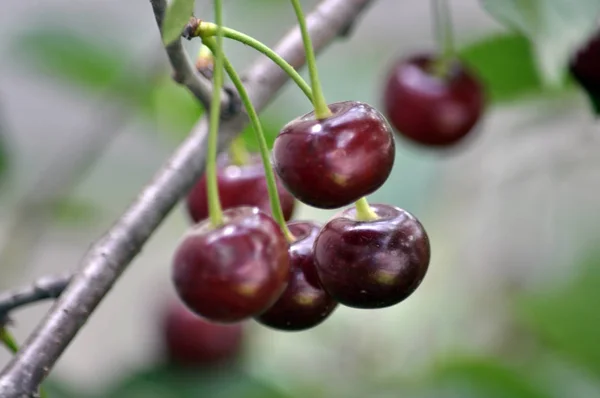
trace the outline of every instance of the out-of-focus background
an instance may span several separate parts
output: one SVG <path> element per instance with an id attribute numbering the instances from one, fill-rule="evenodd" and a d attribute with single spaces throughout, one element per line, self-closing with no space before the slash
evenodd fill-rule
<path id="1" fill-rule="evenodd" d="M 450 0 L 460 54 L 484 78 L 491 101 L 475 137 L 454 150 L 439 151 L 423 149 L 399 140 L 393 176 L 370 200 L 401 206 L 419 217 L 430 233 L 433 255 L 430 271 L 421 287 L 408 300 L 392 308 L 374 311 L 340 308 L 318 328 L 300 333 L 277 332 L 250 322 L 246 327 L 243 353 L 232 378 L 218 379 L 198 377 L 193 389 L 172 388 L 153 365 L 161 362 L 161 312 L 173 294 L 170 278 L 171 253 L 190 224 L 182 207 L 172 213 L 89 321 L 57 365 L 48 384 L 52 397 L 246 397 L 314 396 L 331 397 L 508 397 L 517 398 L 600 397 L 600 258 L 593 253 L 600 239 L 600 129 L 585 94 L 570 81 L 546 84 L 552 64 L 568 46 L 540 30 L 539 47 L 532 47 L 525 37 L 498 24 L 476 0 Z M 0 289 L 15 287 L 42 275 L 73 269 L 92 241 L 110 227 L 192 127 L 201 110 L 188 93 L 169 79 L 170 72 L 148 1 L 90 0 L 83 2 L 60 0 L 32 1 L 4 0 L 0 20 L 0 127 L 2 175 L 0 197 Z M 435 49 L 428 1 L 380 0 L 367 10 L 348 39 L 338 40 L 317 60 L 327 100 L 360 100 L 380 106 L 383 79 L 391 62 L 398 57 Z M 291 6 L 283 0 L 226 1 L 226 24 L 273 45 L 295 21 Z M 289 85 L 262 116 L 272 138 L 283 124 L 311 108 L 297 88 Z M 14 313 L 14 334 L 22 342 L 48 308 L 47 302 Z M 555 16 L 538 10 L 540 21 L 568 25 L 571 32 L 583 27 L 575 9 Z M 258 56 L 249 49 L 227 41 L 226 52 L 241 69 Z M 335 213 L 301 206 L 296 217 L 325 221 Z M 210 1 L 196 1 L 196 16 L 210 18 Z M 191 56 L 198 50 L 199 41 L 187 43 Z M 304 1 L 307 11 L 318 2 Z M 10 357 L 1 352 L 0 365 Z"/>

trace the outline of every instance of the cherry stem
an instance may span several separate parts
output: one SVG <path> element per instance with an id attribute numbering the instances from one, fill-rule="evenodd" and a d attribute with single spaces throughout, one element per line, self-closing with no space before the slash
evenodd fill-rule
<path id="1" fill-rule="evenodd" d="M 270 156 L 269 151 L 260 120 L 256 110 L 243 84 L 241 79 L 228 59 L 224 55 L 224 68 L 239 94 L 241 100 L 247 112 L 257 138 L 258 143 L 265 173 L 272 214 L 274 219 L 279 225 L 289 243 L 295 242 L 295 238 L 287 226 L 280 202 L 274 173 L 270 161 Z M 215 45 L 214 39 L 206 38 L 205 43 L 211 50 Z"/>
<path id="2" fill-rule="evenodd" d="M 279 66 L 297 85 L 304 93 L 309 100 L 313 103 L 313 92 L 311 88 L 293 66 L 292 66 L 278 54 L 266 45 L 252 37 L 236 30 L 225 27 L 223 27 L 223 33 L 224 37 L 240 42 L 249 46 L 266 56 Z M 214 36 L 216 32 L 216 25 L 213 23 L 201 21 L 198 26 L 195 35 L 205 38 Z"/>
<path id="3" fill-rule="evenodd" d="M 331 116 L 332 114 L 325 99 L 319 79 L 314 51 L 311 39 L 308 31 L 305 17 L 299 0 L 291 0 L 296 15 L 302 38 L 305 51 L 306 61 L 309 73 L 313 96 L 313 104 L 315 111 L 315 115 L 317 119 L 324 119 Z"/>
<path id="4" fill-rule="evenodd" d="M 362 198 L 355 202 L 356 214 L 356 219 L 359 221 L 371 221 L 375 220 L 379 218 L 378 216 L 369 205 L 368 201 L 367 201 L 366 197 L 362 197 Z"/>
<path id="5" fill-rule="evenodd" d="M 208 206 L 210 222 L 215 227 L 221 225 L 223 221 L 223 214 L 219 196 L 217 177 L 217 167 L 218 133 L 220 118 L 220 99 L 221 89 L 223 85 L 223 72 L 224 56 L 222 48 L 222 0 L 214 0 L 214 7 L 215 19 L 217 26 L 217 31 L 215 44 L 211 50 L 213 52 L 215 61 L 213 73 L 213 87 L 210 108 L 207 153 L 206 173 Z"/>
<path id="6" fill-rule="evenodd" d="M 6 328 L 7 327 L 0 326 L 0 340 L 4 346 L 13 354 L 18 353 L 19 347 L 14 337 Z M 44 390 L 40 387 L 39 392 L 39 396 L 42 398 L 48 397 Z"/>
<path id="7" fill-rule="evenodd" d="M 450 9 L 448 4 L 448 0 L 432 0 L 431 7 L 433 15 L 433 22 L 434 32 L 438 46 L 439 58 L 433 68 L 433 73 L 438 76 L 443 77 L 447 76 L 452 62 L 455 55 L 454 40 L 454 35 L 452 25 Z"/>
<path id="8" fill-rule="evenodd" d="M 234 165 L 241 166 L 247 164 L 250 156 L 243 138 L 241 135 L 238 135 L 231 143 L 229 147 L 229 155 L 231 160 Z"/>

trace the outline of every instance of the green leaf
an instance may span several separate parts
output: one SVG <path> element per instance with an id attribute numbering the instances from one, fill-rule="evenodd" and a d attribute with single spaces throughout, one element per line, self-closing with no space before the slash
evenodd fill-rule
<path id="1" fill-rule="evenodd" d="M 13 54 L 17 60 L 46 74 L 94 91 L 103 90 L 109 87 L 117 94 L 126 98 L 143 98 L 147 90 L 148 82 L 138 73 L 134 73 L 133 62 L 126 49 L 121 47 L 115 42 L 102 42 L 97 37 L 85 32 L 79 32 L 65 27 L 47 26 L 40 25 L 36 29 L 30 30 L 16 37 L 13 46 Z"/>
<path id="2" fill-rule="evenodd" d="M 534 55 L 530 45 L 524 36 L 517 34 L 497 34 L 463 47 L 459 52 L 459 57 L 475 71 L 484 83 L 489 100 L 493 102 L 501 102 L 514 100 L 528 95 L 555 94 L 564 90 L 568 86 L 563 86 L 561 90 L 550 90 L 544 85 L 535 65 Z"/>
<path id="3" fill-rule="evenodd" d="M 94 205 L 89 202 L 84 201 L 69 197 L 67 197 L 54 204 L 52 210 L 52 214 L 55 221 L 65 225 L 74 226 L 87 225 L 91 223 L 97 218 L 99 211 Z"/>
<path id="4" fill-rule="evenodd" d="M 452 391 L 458 394 L 451 396 L 466 398 L 478 398 L 482 397 L 491 398 L 549 398 L 551 395 L 529 377 L 530 371 L 524 370 L 520 371 L 505 365 L 493 358 L 458 358 L 439 367 L 434 373 L 432 379 L 426 382 L 437 387 L 444 387 L 444 391 Z"/>
<path id="5" fill-rule="evenodd" d="M 179 38 L 185 26 L 188 22 L 193 13 L 195 0 L 173 0 L 169 5 L 166 10 L 162 26 L 162 34 L 164 43 L 169 44 Z"/>
<path id="6" fill-rule="evenodd" d="M 143 370 L 123 380 L 117 385 L 107 390 L 101 397 L 138 398 L 227 398 L 231 397 L 248 398 L 290 398 L 286 394 L 238 370 L 232 369 L 209 370 L 205 369 L 185 370 L 163 366 L 159 367 Z"/>
<path id="7" fill-rule="evenodd" d="M 269 148 L 272 148 L 273 143 L 279 132 L 286 122 L 283 122 L 265 117 L 261 117 L 261 122 L 266 141 Z M 259 149 L 258 141 L 257 141 L 254 130 L 250 124 L 242 131 L 242 136 L 249 150 L 254 151 L 258 151 Z"/>
<path id="8" fill-rule="evenodd" d="M 48 398 L 81 398 L 88 397 L 88 394 L 84 394 L 80 391 L 76 390 L 67 384 L 63 381 L 51 377 L 51 378 L 45 381 L 42 386 Z"/>
<path id="9" fill-rule="evenodd" d="M 533 43 L 536 62 L 546 85 L 556 86 L 562 83 L 566 75 L 566 67 L 571 53 L 594 31 L 600 12 L 600 0 L 481 0 L 483 6 L 490 14 L 501 22 L 523 33 Z"/>
<path id="10" fill-rule="evenodd" d="M 591 257 L 584 262 L 577 277 L 563 286 L 536 296 L 522 298 L 517 301 L 516 312 L 544 344 L 590 371 L 600 378 L 600 312 L 596 306 L 600 301 L 600 254 Z"/>
<path id="11" fill-rule="evenodd" d="M 161 131 L 165 133 L 168 138 L 171 138 L 178 142 L 185 138 L 203 113 L 203 108 L 197 100 L 188 90 L 174 82 L 170 76 L 166 75 L 161 79 L 152 87 L 151 100 L 148 106 L 142 109 L 142 113 L 153 120 Z"/>

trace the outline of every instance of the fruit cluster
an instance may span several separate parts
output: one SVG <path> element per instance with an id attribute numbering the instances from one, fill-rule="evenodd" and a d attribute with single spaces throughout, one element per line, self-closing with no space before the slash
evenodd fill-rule
<path id="1" fill-rule="evenodd" d="M 174 264 L 174 282 L 180 297 L 198 315 L 217 322 L 236 322 L 251 317 L 263 324 L 282 330 L 300 330 L 316 326 L 331 314 L 338 304 L 359 308 L 381 308 L 396 304 L 408 297 L 419 285 L 426 273 L 430 257 L 429 238 L 420 222 L 406 211 L 389 205 L 367 205 L 369 210 L 353 207 L 342 211 L 323 226 L 311 221 L 296 221 L 286 224 L 294 238 L 288 243 L 278 224 L 269 216 L 264 170 L 251 155 L 245 164 L 231 164 L 230 157 L 222 156 L 218 175 L 225 222 L 220 228 L 210 228 L 209 223 L 200 219 L 207 217 L 206 184 L 202 178 L 188 196 L 188 209 L 193 220 L 199 222 L 177 249 Z M 373 107 L 361 102 L 349 101 L 328 105 L 331 115 L 320 119 L 312 112 L 293 120 L 283 127 L 273 146 L 273 167 L 285 189 L 279 191 L 287 221 L 293 210 L 292 196 L 312 206 L 329 209 L 346 206 L 377 190 L 387 180 L 393 166 L 395 154 L 392 130 L 384 117 Z"/>
<path id="2" fill-rule="evenodd" d="M 234 323 L 250 319 L 275 329 L 293 331 L 308 329 L 321 323 L 340 305 L 356 308 L 371 309 L 393 306 L 409 297 L 423 281 L 430 262 L 430 242 L 424 227 L 412 214 L 393 205 L 367 203 L 366 197 L 380 188 L 390 176 L 395 158 L 394 131 L 384 116 L 372 106 L 356 100 L 327 104 L 321 90 L 311 42 L 298 0 L 292 0 L 302 35 L 311 84 L 310 88 L 293 68 L 267 47 L 249 36 L 222 26 L 218 17 L 216 25 L 195 19 L 186 33 L 189 37 L 200 37 L 209 50 L 203 52 L 202 67 L 206 67 L 207 54 L 214 54 L 215 64 L 209 64 L 215 86 L 219 88 L 221 67 L 226 71 L 238 92 L 251 121 L 259 143 L 260 155 L 249 154 L 240 139 L 233 141 L 229 152 L 217 160 L 215 138 L 218 126 L 218 113 L 211 112 L 208 155 L 206 175 L 200 179 L 187 198 L 187 210 L 195 224 L 176 250 L 173 266 L 173 281 L 179 297 L 191 311 L 205 319 L 219 323 Z M 483 110 L 484 96 L 478 79 L 453 57 L 420 56 L 398 61 L 388 76 L 384 98 L 385 111 L 401 136 L 428 146 L 448 146 L 457 143 L 474 128 Z M 314 110 L 287 123 L 276 137 L 271 155 L 265 141 L 259 119 L 239 77 L 225 56 L 215 36 L 236 39 L 261 51 L 287 72 L 312 102 Z M 296 200 L 321 209 L 343 209 L 324 225 L 311 221 L 290 221 Z M 218 94 L 213 103 L 218 104 Z"/>

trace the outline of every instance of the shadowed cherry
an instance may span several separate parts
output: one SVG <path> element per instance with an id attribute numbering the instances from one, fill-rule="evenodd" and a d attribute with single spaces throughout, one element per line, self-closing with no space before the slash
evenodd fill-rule
<path id="1" fill-rule="evenodd" d="M 485 107 L 485 97 L 482 85 L 477 77 L 461 63 L 457 59 L 449 65 L 447 72 L 444 76 L 437 76 L 433 71 L 438 60 L 430 55 L 418 55 L 409 58 L 397 60 L 393 65 L 386 80 L 383 101 L 386 115 L 394 128 L 399 135 L 421 145 L 436 147 L 450 146 L 459 142 L 472 131 L 481 117 Z"/>
<path id="2" fill-rule="evenodd" d="M 314 262 L 313 249 L 314 241 L 322 226 L 314 222 L 301 221 L 289 223 L 288 227 L 296 239 L 289 247 L 290 260 L 292 271 L 289 283 L 285 291 L 276 303 L 264 313 L 255 318 L 259 323 L 276 329 L 288 331 L 298 331 L 308 329 L 316 326 L 325 320 L 336 308 L 337 304 L 323 289 L 317 276 Z"/>
<path id="3" fill-rule="evenodd" d="M 422 225 L 416 218 L 406 211 L 390 205 L 375 204 L 370 206 L 379 218 L 372 221 L 357 221 L 355 207 L 342 211 L 325 225 L 315 240 L 314 253 L 318 276 L 325 290 L 342 305 L 358 308 L 381 308 L 394 305 L 402 301 L 412 294 L 420 284 L 427 271 L 430 258 L 430 246 L 428 236 Z"/>
<path id="4" fill-rule="evenodd" d="M 230 157 L 226 152 L 219 156 L 217 164 L 217 182 L 222 208 L 227 209 L 242 206 L 254 206 L 270 215 L 271 210 L 264 170 L 260 156 L 256 154 L 251 154 L 247 163 L 240 165 L 232 164 Z M 186 200 L 187 209 L 191 219 L 195 222 L 200 222 L 208 217 L 208 205 L 205 174 L 203 175 L 189 193 Z M 277 178 L 277 187 L 284 216 L 286 220 L 291 219 L 295 205 L 295 199 L 284 187 Z"/>
<path id="5" fill-rule="evenodd" d="M 243 339 L 243 328 L 241 323 L 227 325 L 208 322 L 190 311 L 180 300 L 172 300 L 167 307 L 162 319 L 163 342 L 166 357 L 171 364 L 188 367 L 215 367 L 234 362 L 241 354 Z"/>
<path id="6" fill-rule="evenodd" d="M 276 139 L 273 148 L 273 160 L 274 168 L 285 186 L 298 200 L 317 208 L 337 208 L 351 203 L 377 190 L 386 180 L 391 172 L 395 157 L 394 142 L 391 128 L 383 116 L 375 109 L 367 104 L 353 101 L 330 103 L 329 107 L 333 115 L 321 120 L 317 120 L 313 111 L 296 119 L 285 125 Z"/>
<path id="7" fill-rule="evenodd" d="M 195 225 L 191 232 L 185 236 L 175 253 L 173 267 L 173 279 L 176 291 L 184 303 L 195 313 L 211 321 L 225 323 L 236 322 L 264 312 L 278 299 L 288 283 L 290 271 L 288 244 L 280 228 L 273 219 L 257 208 L 247 207 L 240 207 L 223 211 L 224 224 L 214 228 L 208 220 Z"/>
<path id="8" fill-rule="evenodd" d="M 587 43 L 583 45 L 581 49 L 574 55 L 570 63 L 569 68 L 572 75 L 583 88 L 591 94 L 595 96 L 600 96 L 600 32 L 598 32 L 593 36 L 591 37 Z"/>

